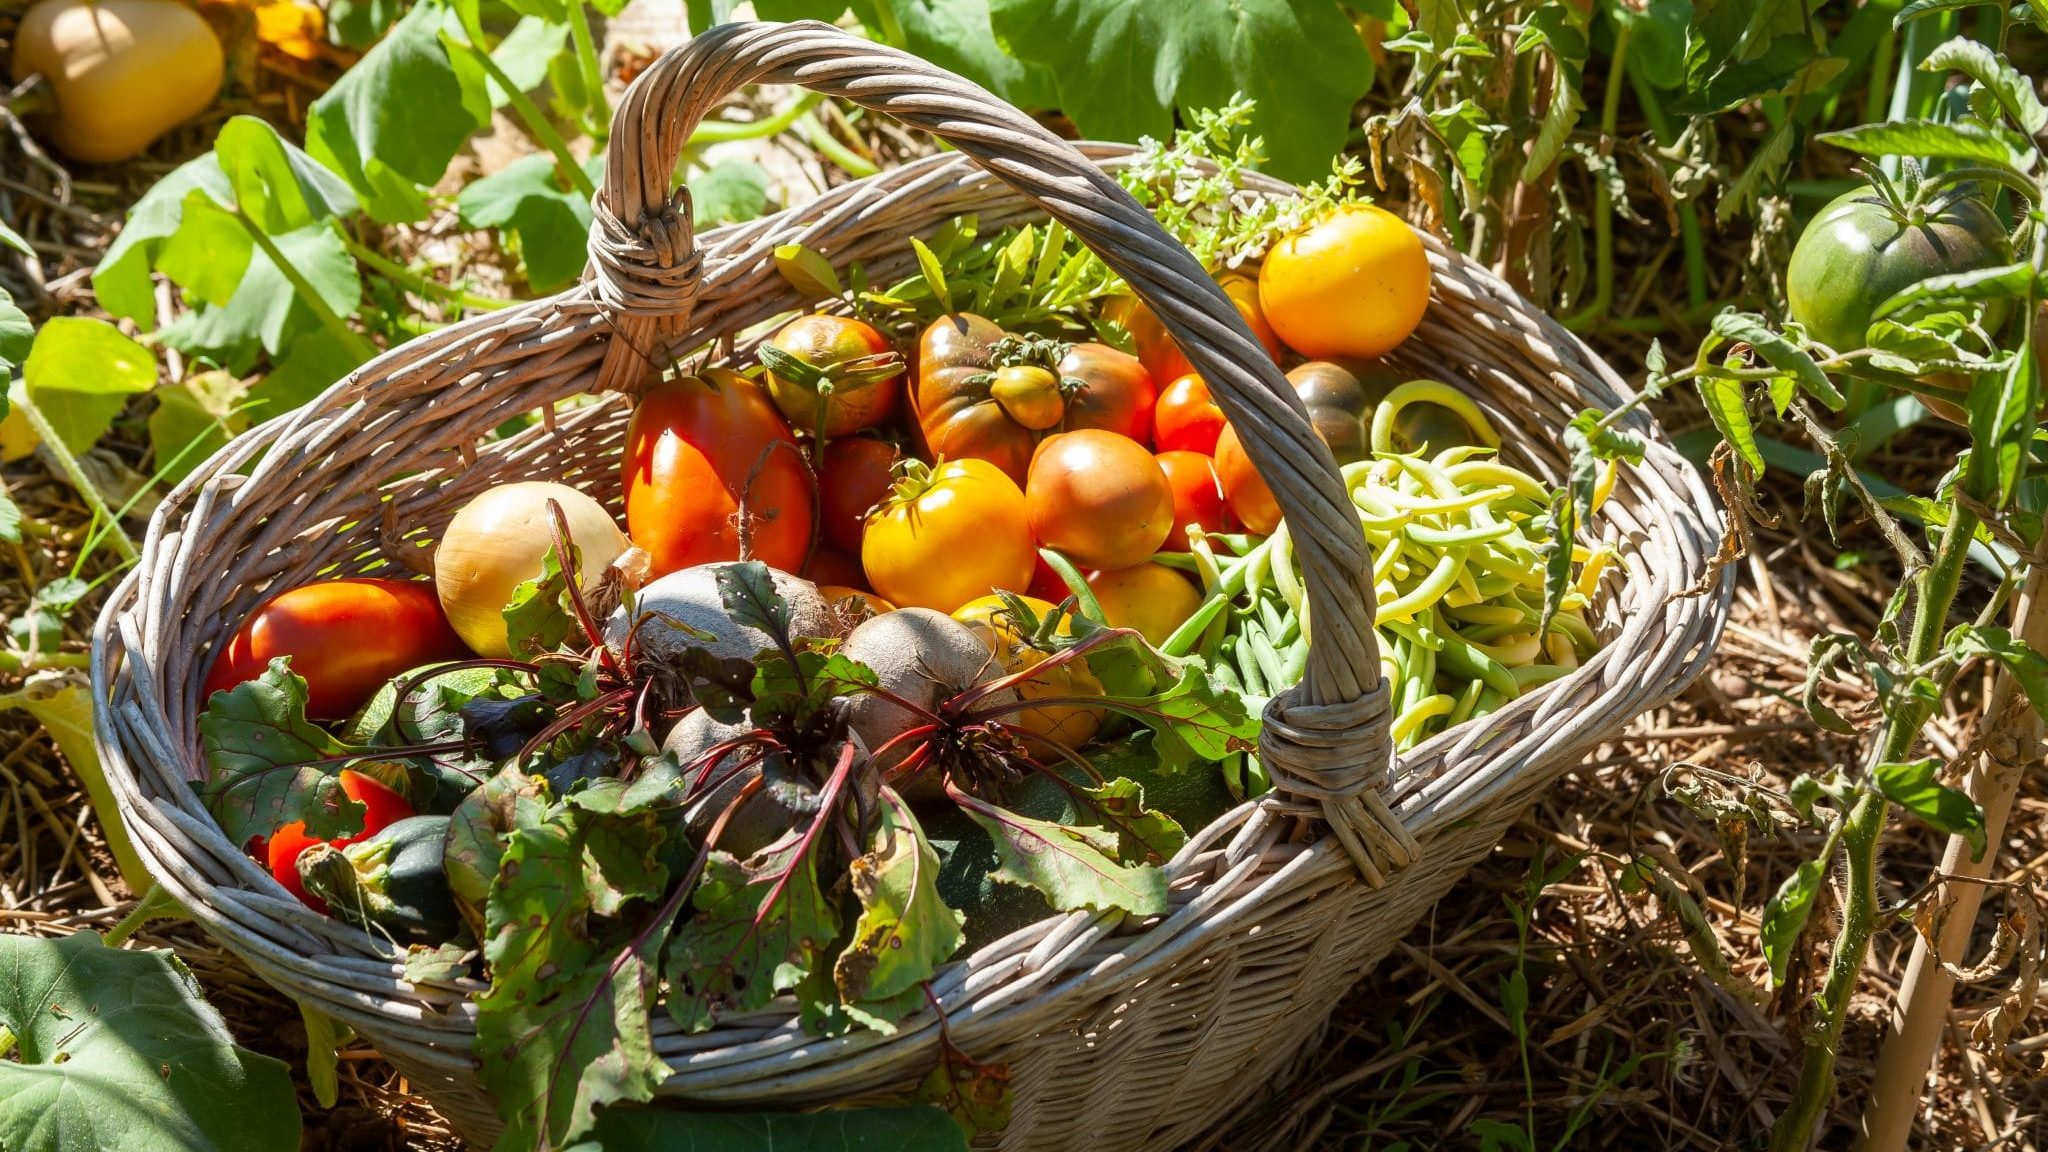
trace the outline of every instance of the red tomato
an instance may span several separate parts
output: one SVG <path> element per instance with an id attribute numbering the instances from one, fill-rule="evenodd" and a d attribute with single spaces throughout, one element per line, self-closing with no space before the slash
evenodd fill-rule
<path id="1" fill-rule="evenodd" d="M 1140 564 L 1160 548 L 1173 522 L 1173 501 L 1168 482 L 1150 453 L 1132 439 L 1100 430 L 1086 429 L 1047 437 L 1032 458 L 1025 495 L 1033 535 L 1042 545 L 1058 550 L 1081 568 L 1117 569 Z"/>
<path id="2" fill-rule="evenodd" d="M 1065 581 L 1042 557 L 1036 558 L 1033 575 L 1026 591 L 1029 596 L 1054 604 L 1064 601 L 1071 593 Z"/>
<path id="3" fill-rule="evenodd" d="M 204 697 L 261 676 L 274 657 L 290 656 L 292 671 L 308 683 L 308 717 L 329 720 L 348 718 L 371 698 L 386 681 L 422 664 L 465 658 L 470 651 L 449 626 L 432 585 L 424 582 L 360 578 L 320 582 L 289 590 L 260 605 L 216 657 L 204 684 Z"/>
<path id="4" fill-rule="evenodd" d="M 363 828 L 357 835 L 326 841 L 307 835 L 304 822 L 294 822 L 281 826 L 263 846 L 263 856 L 274 878 L 289 891 L 314 910 L 326 915 L 328 908 L 324 901 L 306 892 L 295 863 L 304 850 L 316 844 L 329 843 L 339 848 L 376 834 L 392 824 L 416 814 L 414 808 L 403 796 L 371 777 L 349 770 L 339 772 L 338 784 L 346 796 L 364 805 Z"/>
<path id="5" fill-rule="evenodd" d="M 849 437 L 831 441 L 824 449 L 819 479 L 821 533 L 826 543 L 850 553 L 859 553 L 866 514 L 890 495 L 894 481 L 892 468 L 899 455 L 895 445 L 870 437 Z"/>
<path id="6" fill-rule="evenodd" d="M 628 535 L 651 556 L 655 577 L 697 564 L 739 559 L 744 512 L 752 558 L 788 572 L 800 566 L 809 547 L 812 524 L 812 482 L 805 459 L 777 410 L 757 384 L 731 370 L 710 369 L 703 376 L 653 383 L 642 396 L 628 429 L 622 472 Z"/>
<path id="7" fill-rule="evenodd" d="M 808 563 L 800 575 L 818 585 L 834 585 L 866 588 L 867 580 L 863 567 L 855 554 L 830 546 L 820 546 L 814 550 Z"/>
<path id="8" fill-rule="evenodd" d="M 1174 380 L 1159 397 L 1153 418 L 1154 444 L 1160 452 L 1182 450 L 1211 455 L 1226 421 L 1219 406 L 1215 404 L 1205 381 L 1197 374 L 1187 373 Z"/>
<path id="9" fill-rule="evenodd" d="M 1215 460 L 1217 475 L 1231 511 L 1249 530 L 1263 535 L 1272 533 L 1282 521 L 1282 513 L 1272 492 L 1244 452 L 1234 427 L 1226 427 L 1219 440 Z"/>
<path id="10" fill-rule="evenodd" d="M 1197 525 L 1203 533 L 1231 532 L 1236 526 L 1212 457 L 1191 451 L 1162 451 L 1154 458 L 1167 479 L 1173 498 L 1173 525 L 1162 548 L 1169 551 L 1188 551 L 1187 531 L 1188 525 Z"/>

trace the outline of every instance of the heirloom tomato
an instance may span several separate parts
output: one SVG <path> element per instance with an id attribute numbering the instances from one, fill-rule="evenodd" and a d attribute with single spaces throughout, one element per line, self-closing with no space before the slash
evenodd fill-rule
<path id="1" fill-rule="evenodd" d="M 777 408 L 795 430 L 818 433 L 822 408 L 824 437 L 832 438 L 884 423 L 895 409 L 906 364 L 881 333 L 861 320 L 811 313 L 795 319 L 778 331 L 760 350 L 767 390 Z"/>
<path id="2" fill-rule="evenodd" d="M 1259 297 L 1266 318 L 1289 348 L 1313 358 L 1382 356 L 1401 343 L 1417 327 L 1429 303 L 1430 275 L 1427 253 L 1419 234 L 1398 216 L 1363 203 L 1341 206 L 1275 244 L 1269 252 L 1259 275 Z"/>
<path id="3" fill-rule="evenodd" d="M 1098 429 L 1083 429 L 1046 438 L 1032 460 L 1025 492 L 1032 533 L 1041 544 L 1060 552 L 1082 568 L 1123 568 L 1142 562 L 1159 550 L 1173 524 L 1174 510 L 1171 489 L 1153 456 L 1134 440 Z"/>
<path id="4" fill-rule="evenodd" d="M 1137 358 L 1101 343 L 1077 343 L 1058 361 L 1057 372 L 1070 391 L 1063 426 L 1064 430 L 1097 429 L 1119 434 L 1144 444 L 1150 440 L 1157 394 L 1154 378 Z"/>
<path id="5" fill-rule="evenodd" d="M 704 563 L 739 559 L 744 537 L 751 557 L 787 572 L 799 568 L 809 547 L 812 528 L 812 479 L 805 459 L 776 408 L 756 383 L 728 369 L 709 369 L 704 375 L 654 383 L 641 397 L 628 430 L 622 472 L 628 535 L 650 556 L 655 577 Z"/>
<path id="6" fill-rule="evenodd" d="M 291 671 L 307 682 L 307 716 L 316 719 L 345 719 L 370 699 L 386 681 L 420 665 L 466 657 L 470 652 L 446 620 L 432 583 L 386 579 L 358 578 L 318 582 L 286 591 L 259 606 L 217 655 L 203 687 L 206 697 L 262 675 L 274 657 L 291 657 Z"/>
<path id="7" fill-rule="evenodd" d="M 826 543 L 856 555 L 860 550 L 863 525 L 868 512 L 888 496 L 894 481 L 893 467 L 900 454 L 894 445 L 874 437 L 856 436 L 832 440 L 823 451 L 819 477 L 820 529 Z"/>
<path id="8" fill-rule="evenodd" d="M 1187 373 L 1173 380 L 1159 396 L 1153 418 L 1153 444 L 1161 452 L 1182 450 L 1210 455 L 1226 422 L 1225 416 L 1213 399 L 1205 381 L 1196 373 Z"/>
<path id="9" fill-rule="evenodd" d="M 889 498 L 868 517 L 860 553 L 869 584 L 881 598 L 900 607 L 919 607 L 949 613 L 968 601 L 998 589 L 1021 590 L 1030 582 L 1036 557 L 1023 493 L 1000 468 L 983 459 L 960 459 L 929 466 L 912 459 L 899 465 L 899 479 Z"/>
<path id="10" fill-rule="evenodd" d="M 1217 475 L 1232 513 L 1250 531 L 1263 535 L 1272 533 L 1282 521 L 1282 514 L 1274 495 L 1245 453 L 1235 428 L 1227 426 L 1219 439 L 1215 461 Z"/>
<path id="11" fill-rule="evenodd" d="M 1151 309 L 1132 294 L 1114 297 L 1104 307 L 1104 317 L 1122 324 L 1130 334 L 1139 359 L 1155 381 L 1162 383 L 1175 380 L 1193 371 L 1191 365 Z M 1226 295 L 1237 308 L 1247 327 L 1277 364 L 1285 354 L 1285 347 L 1266 317 L 1260 300 L 1259 281 L 1254 276 L 1232 271 L 1215 277 Z"/>

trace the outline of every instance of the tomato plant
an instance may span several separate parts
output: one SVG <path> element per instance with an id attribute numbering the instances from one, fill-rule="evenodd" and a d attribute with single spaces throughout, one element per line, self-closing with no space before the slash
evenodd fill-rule
<path id="1" fill-rule="evenodd" d="M 1304 229 L 1279 241 L 1268 254 L 1257 287 L 1266 319 L 1287 346 L 1309 357 L 1378 357 L 1397 347 L 1419 323 L 1429 303 L 1430 275 L 1427 254 L 1419 235 L 1404 220 L 1374 205 L 1355 204 L 1338 207 Z"/>
<path id="2" fill-rule="evenodd" d="M 786 325 L 758 350 L 765 370 L 765 385 L 777 408 L 795 429 L 833 438 L 882 424 L 894 412 L 906 368 L 903 359 L 876 329 L 860 320 L 820 313 L 801 316 Z"/>
<path id="3" fill-rule="evenodd" d="M 795 572 L 802 564 L 812 539 L 812 480 L 803 456 L 782 417 L 758 385 L 733 371 L 712 368 L 702 376 L 656 382 L 642 395 L 628 429 L 622 468 L 627 533 L 651 557 L 656 576 L 703 563 L 740 558 L 742 550 L 776 568 Z"/>
<path id="4" fill-rule="evenodd" d="M 1160 549 L 1173 523 L 1173 493 L 1153 456 L 1134 440 L 1111 433 L 1090 429 L 1058 434 L 1045 440 L 1032 460 L 1025 492 L 1032 531 L 1041 544 L 1059 551 L 1083 568 L 1120 568 L 1139 563 Z"/>
<path id="5" fill-rule="evenodd" d="M 874 591 L 891 604 L 951 612 L 968 601 L 999 589 L 1022 590 L 1030 582 L 1036 558 L 1024 495 L 1005 473 L 988 461 L 970 458 L 945 461 L 933 468 L 913 459 L 900 465 L 898 482 L 890 497 L 868 517 L 861 552 L 862 566 Z"/>
<path id="6" fill-rule="evenodd" d="M 470 651 L 447 622 L 432 583 L 386 579 L 358 578 L 319 582 L 286 591 L 260 605 L 217 655 L 201 690 L 205 697 L 261 675 L 276 657 L 290 657 L 292 672 L 307 681 L 309 715 L 321 719 L 344 719 L 368 701 L 387 680 L 420 665 L 465 657 Z"/>
<path id="7" fill-rule="evenodd" d="M 2004 264 L 2011 259 L 2011 245 L 2004 226 L 1973 187 L 1924 183 L 1903 191 L 1886 183 L 1857 189 L 1836 198 L 1818 213 L 1801 234 L 1786 271 L 1785 291 L 1788 310 L 1814 340 L 1842 352 L 1864 347 L 1868 329 L 1879 307 L 1900 291 L 1931 276 L 1962 273 Z"/>

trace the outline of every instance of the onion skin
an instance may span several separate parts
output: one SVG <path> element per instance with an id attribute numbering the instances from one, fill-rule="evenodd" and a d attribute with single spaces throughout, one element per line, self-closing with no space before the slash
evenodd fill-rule
<path id="1" fill-rule="evenodd" d="M 548 500 L 560 503 L 573 546 L 580 552 L 581 585 L 591 587 L 629 544 L 609 512 L 586 494 L 560 483 L 529 481 L 498 486 L 476 496 L 454 516 L 443 535 L 435 555 L 435 581 L 441 604 L 451 626 L 477 655 L 501 658 L 511 656 L 502 613 L 518 584 L 538 577 L 554 536 Z"/>

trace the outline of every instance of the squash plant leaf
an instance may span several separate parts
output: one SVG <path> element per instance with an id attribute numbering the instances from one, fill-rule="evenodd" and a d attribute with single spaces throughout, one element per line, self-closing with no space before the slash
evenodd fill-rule
<path id="1" fill-rule="evenodd" d="M 458 71 L 441 33 L 453 21 L 450 9 L 436 0 L 416 6 L 309 108 L 307 130 L 307 151 L 347 181 L 373 218 L 386 223 L 421 220 L 426 214 L 425 188 L 443 178 L 449 162 L 483 121 L 477 114 L 481 77 L 476 71 Z"/>
<path id="2" fill-rule="evenodd" d="M 248 387 L 231 373 L 219 370 L 193 374 L 178 384 L 157 389 L 158 406 L 147 420 L 157 477 L 166 485 L 175 485 L 249 424 L 242 403 Z"/>
<path id="3" fill-rule="evenodd" d="M 656 959 L 673 908 L 621 916 L 661 895 L 667 871 L 646 866 L 667 834 L 652 811 L 600 815 L 564 804 L 537 826 L 513 829 L 506 837 L 502 863 L 489 895 L 483 951 L 492 987 L 477 1000 L 477 1044 L 481 1078 L 506 1124 L 499 1148 L 560 1147 L 590 1130 L 596 1108 L 619 1101 L 647 1101 L 669 1071 L 653 1048 L 650 1017 L 659 981 Z"/>
<path id="4" fill-rule="evenodd" d="M 1166 875 L 1158 867 L 1146 864 L 1128 865 L 1118 863 L 1118 834 L 1101 828 L 1069 826 L 1031 818 L 949 789 L 949 793 L 965 813 L 991 834 L 1001 865 L 989 874 L 995 879 L 1039 890 L 1054 907 L 1063 911 L 1120 909 L 1139 915 L 1157 915 L 1167 911 Z"/>
<path id="5" fill-rule="evenodd" d="M 156 306 L 151 276 L 164 246 L 181 228 L 187 196 L 198 190 L 223 203 L 232 200 L 232 189 L 217 157 L 211 151 L 178 167 L 155 184 L 129 209 L 125 223 L 90 276 L 97 301 L 112 315 L 133 321 L 143 332 L 156 328 Z"/>
<path id="6" fill-rule="evenodd" d="M 247 114 L 232 117 L 218 132 L 214 150 L 231 189 L 234 204 L 265 233 L 289 232 L 319 220 L 352 214 L 358 208 L 356 196 L 346 184 L 307 153 L 285 141 L 268 122 Z"/>
<path id="7" fill-rule="evenodd" d="M 256 837 L 268 837 L 284 824 L 303 820 L 310 835 L 327 840 L 361 831 L 364 807 L 340 791 L 337 773 L 348 754 L 357 751 L 306 719 L 307 683 L 291 671 L 288 658 L 278 657 L 260 677 L 213 695 L 197 723 L 210 778 L 200 786 L 206 805 L 232 843 L 245 844 Z"/>
<path id="8" fill-rule="evenodd" d="M 280 357 L 302 337 L 324 329 L 318 317 L 283 270 L 262 249 L 254 249 L 232 295 L 220 306 L 202 305 L 164 329 L 164 342 L 194 355 L 206 355 L 231 367 L 250 362 L 256 348 Z M 337 318 L 352 315 L 360 305 L 362 286 L 359 270 L 336 229 L 336 222 L 329 220 L 269 238 L 285 262 Z M 204 215 L 220 209 L 188 206 L 187 217 Z"/>
<path id="9" fill-rule="evenodd" d="M 32 345 L 33 327 L 28 317 L 16 304 L 4 288 L 0 288 L 0 393 L 3 393 L 13 370 L 24 362 Z M 6 411 L 4 395 L 0 395 L 0 416 Z"/>
<path id="10" fill-rule="evenodd" d="M 815 845 L 805 846 L 800 836 L 792 835 L 743 862 L 728 853 L 714 852 L 692 897 L 693 915 L 673 932 L 663 969 L 669 983 L 668 1010 L 677 1023 L 692 1032 L 710 1028 L 722 1014 L 757 1011 L 780 993 L 794 988 L 819 967 L 839 934 L 839 915 L 819 885 Z"/>
<path id="11" fill-rule="evenodd" d="M 149 391 L 157 381 L 157 364 L 149 351 L 105 321 L 79 317 L 57 317 L 49 320 L 37 334 L 21 368 L 25 394 L 72 453 L 83 453 L 105 434 L 133 395 Z"/>
<path id="12" fill-rule="evenodd" d="M 887 1149 L 893 1152 L 967 1152 L 967 1139 L 947 1114 L 930 1104 L 829 1110 L 805 1113 L 697 1113 L 668 1109 L 607 1108 L 599 1114 L 593 1142 L 564 1151 L 569 1152 L 677 1152 L 849 1152 L 856 1149 Z"/>
<path id="13" fill-rule="evenodd" d="M 1166 138 L 1173 130 L 1175 110 L 1221 107 L 1239 93 L 1256 101 L 1252 129 L 1264 139 L 1272 173 L 1292 180 L 1324 175 L 1344 143 L 1354 103 L 1371 87 L 1374 63 L 1342 7 L 1331 0 L 1189 0 L 1176 4 L 1133 4 L 1123 0 L 990 0 L 991 24 L 996 37 L 1021 59 L 1051 70 L 1060 105 L 1085 137 L 1108 139 Z"/>
<path id="14" fill-rule="evenodd" d="M 735 158 L 722 161 L 689 177 L 693 226 L 699 230 L 756 219 L 768 209 L 770 177 L 765 169 L 750 161 Z"/>
<path id="15" fill-rule="evenodd" d="M 589 200 L 574 189 L 562 186 L 553 157 L 545 153 L 527 156 L 466 186 L 456 200 L 460 221 L 468 228 L 497 228 L 510 234 L 525 266 L 529 288 L 538 293 L 554 292 L 578 276 L 584 267 L 592 218 Z M 593 181 L 601 181 L 604 161 L 599 155 L 583 165 Z"/>
<path id="16" fill-rule="evenodd" d="M 109 949 L 94 933 L 82 932 L 55 940 L 22 935 L 0 936 L 0 1022 L 16 1036 L 16 1060 L 0 1060 L 0 1147 L 60 1149 L 122 1148 L 128 1152 L 172 1152 L 202 1148 L 228 1152 L 263 1152 L 300 1146 L 301 1118 L 289 1069 L 281 1062 L 239 1047 L 218 1013 L 205 1002 L 193 976 L 170 952 Z"/>
<path id="17" fill-rule="evenodd" d="M 974 80 L 1011 103 L 1026 109 L 1051 108 L 1059 103 L 1052 69 L 1009 53 L 993 31 L 989 0 L 893 0 L 889 7 L 902 32 L 902 47 L 919 57 Z M 866 28 L 882 27 L 866 11 L 878 5 L 858 0 L 854 6 Z"/>
<path id="18" fill-rule="evenodd" d="M 923 1002 L 920 987 L 963 942 L 962 916 L 944 903 L 936 886 L 941 862 L 909 808 L 892 790 L 884 788 L 878 804 L 876 826 L 867 852 L 853 861 L 848 871 L 852 893 L 863 908 L 847 945 L 834 964 L 834 981 L 844 1005 L 871 1025 L 889 1025 Z"/>

